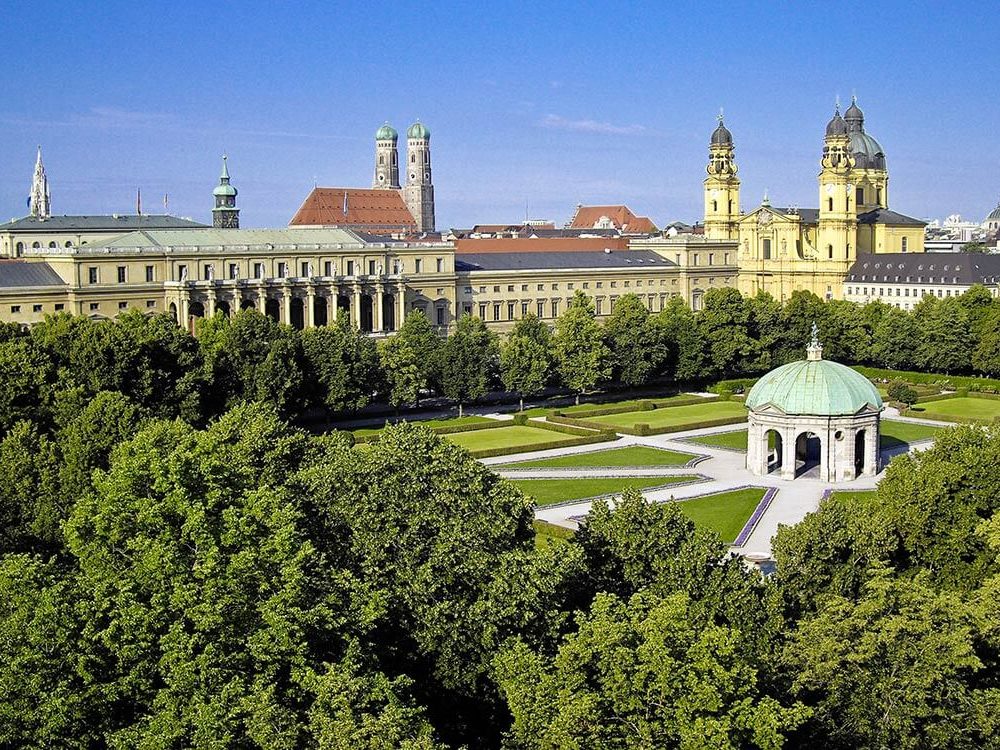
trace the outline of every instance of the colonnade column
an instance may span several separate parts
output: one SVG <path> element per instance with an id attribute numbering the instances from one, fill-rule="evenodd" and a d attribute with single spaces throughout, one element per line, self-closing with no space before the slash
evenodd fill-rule
<path id="1" fill-rule="evenodd" d="M 383 304 L 384 288 L 381 283 L 377 283 L 375 289 L 375 298 L 373 308 L 373 320 L 372 331 L 379 334 L 383 329 Z"/>
<path id="2" fill-rule="evenodd" d="M 395 323 L 395 330 L 399 331 L 405 319 L 405 284 L 400 280 L 397 284 L 395 299 L 396 310 Z"/>
<path id="3" fill-rule="evenodd" d="M 309 285 L 307 288 L 307 294 L 306 299 L 307 309 L 305 317 L 305 327 L 312 328 L 316 326 L 315 313 L 316 294 L 313 286 Z"/>
<path id="4" fill-rule="evenodd" d="M 209 290 L 207 295 L 206 314 L 206 318 L 213 318 L 217 309 L 217 296 L 215 290 Z"/>
<path id="5" fill-rule="evenodd" d="M 877 424 L 866 428 L 865 435 L 865 453 L 862 472 L 866 475 L 873 476 L 878 472 L 879 447 L 878 433 L 879 429 Z"/>
<path id="6" fill-rule="evenodd" d="M 181 293 L 179 303 L 179 316 L 180 318 L 179 323 L 186 329 L 188 326 L 188 322 L 190 298 L 189 294 L 186 290 Z"/>
<path id="7" fill-rule="evenodd" d="M 354 284 L 352 291 L 351 321 L 355 327 L 360 330 L 361 326 L 361 289 L 359 284 Z"/>
<path id="8" fill-rule="evenodd" d="M 282 290 L 283 298 L 282 296 L 281 320 L 280 322 L 286 325 L 291 325 L 291 302 L 292 298 L 291 289 L 287 287 Z"/>
<path id="9" fill-rule="evenodd" d="M 258 310 L 262 315 L 266 315 L 267 295 L 266 289 L 262 286 L 257 291 L 257 304 Z"/>
<path id="10" fill-rule="evenodd" d="M 338 321 L 340 318 L 339 295 L 339 289 L 336 287 L 332 287 L 329 293 L 328 300 L 328 319 L 332 319 L 334 321 Z"/>

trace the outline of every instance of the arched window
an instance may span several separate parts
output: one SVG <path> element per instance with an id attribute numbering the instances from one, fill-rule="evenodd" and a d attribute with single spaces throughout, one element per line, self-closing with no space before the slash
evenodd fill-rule
<path id="1" fill-rule="evenodd" d="M 833 210 L 833 198 L 831 197 L 829 198 L 828 199 L 828 210 L 832 212 Z"/>
<path id="2" fill-rule="evenodd" d="M 833 246 L 832 244 L 828 244 L 828 257 L 829 259 L 833 259 Z"/>
<path id="3" fill-rule="evenodd" d="M 57 247 L 57 243 L 54 241 L 50 241 L 48 245 L 49 248 L 55 248 Z"/>
<path id="4" fill-rule="evenodd" d="M 64 247 L 68 248 L 72 247 L 72 242 L 70 241 L 66 241 L 64 245 Z"/>
<path id="5" fill-rule="evenodd" d="M 19 241 L 16 245 L 16 250 L 19 255 L 23 253 L 24 247 L 24 243 Z"/>
<path id="6" fill-rule="evenodd" d="M 32 243 L 32 248 L 36 248 L 34 249 L 40 248 L 40 243 L 36 241 Z"/>
<path id="7" fill-rule="evenodd" d="M 380 155 L 379 158 L 379 165 L 384 165 L 384 155 Z"/>
<path id="8" fill-rule="evenodd" d="M 712 208 L 713 212 L 717 211 L 718 209 L 717 202 L 718 201 L 714 200 L 712 202 Z"/>

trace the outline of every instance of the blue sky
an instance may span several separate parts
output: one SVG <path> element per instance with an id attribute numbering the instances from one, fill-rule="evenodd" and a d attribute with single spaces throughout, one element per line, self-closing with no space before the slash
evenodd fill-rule
<path id="1" fill-rule="evenodd" d="M 161 209 L 166 192 L 171 213 L 207 220 L 223 150 L 228 151 L 245 227 L 285 225 L 313 185 L 367 187 L 371 180 L 374 130 L 386 119 L 401 131 L 418 117 L 430 127 L 439 228 L 522 219 L 524 214 L 565 223 L 577 203 L 624 203 L 659 222 L 700 219 L 707 142 L 720 106 L 735 137 L 745 209 L 758 204 L 766 188 L 774 204 L 815 205 L 822 134 L 837 95 L 846 106 L 855 91 L 871 132 L 886 150 L 890 171 L 890 207 L 916 216 L 942 218 L 953 211 L 980 220 L 1000 199 L 1000 96 L 1000 18 L 995 3 L 587 3 L 155 2 L 48 3 L 6 2 L 0 72 L 0 218 L 24 215 L 36 144 L 42 144 L 55 213 L 104 213 L 133 211 L 138 186 L 147 212 Z"/>

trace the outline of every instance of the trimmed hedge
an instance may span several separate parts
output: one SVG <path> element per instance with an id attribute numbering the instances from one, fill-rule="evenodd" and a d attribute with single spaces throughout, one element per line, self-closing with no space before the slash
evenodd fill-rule
<path id="1" fill-rule="evenodd" d="M 689 423 L 652 428 L 646 423 L 637 423 L 633 427 L 617 426 L 615 432 L 622 434 L 627 434 L 641 436 L 649 436 L 696 429 L 742 423 L 746 421 L 746 416 L 735 416 Z M 581 428 L 596 429 L 607 429 L 609 425 L 565 417 L 549 416 L 549 421 Z"/>
<path id="2" fill-rule="evenodd" d="M 525 426 L 528 422 L 528 415 L 524 413 L 516 413 L 513 417 L 513 424 L 519 426 Z"/>
<path id="3" fill-rule="evenodd" d="M 732 379 L 719 381 L 708 388 L 708 392 L 719 393 L 723 391 L 728 391 L 735 394 L 747 391 L 756 383 L 759 377 L 750 378 Z"/>
<path id="4" fill-rule="evenodd" d="M 472 423 L 464 425 L 434 427 L 430 428 L 434 433 L 439 435 L 452 434 L 498 428 L 509 427 L 512 423 L 506 420 L 496 420 L 496 422 L 491 424 L 483 423 Z"/>
<path id="5" fill-rule="evenodd" d="M 539 447 L 509 446 L 499 448 L 474 451 L 468 451 L 474 458 L 484 458 L 504 456 L 535 451 L 581 446 L 601 442 L 611 441 L 617 438 L 616 434 L 607 432 L 597 433 L 590 432 L 586 437 L 570 437 L 564 440 L 549 443 Z"/>
<path id="6" fill-rule="evenodd" d="M 593 417 L 640 411 L 648 411 L 656 409 L 699 404 L 722 399 L 710 399 L 700 396 L 689 396 L 687 397 L 672 397 L 665 399 L 642 400 L 623 405 L 603 407 L 598 407 L 593 409 L 577 410 L 570 415 L 560 409 L 553 412 L 555 416 L 583 419 Z"/>
<path id="7" fill-rule="evenodd" d="M 955 387 L 965 387 L 971 390 L 981 390 L 989 392 L 1000 392 L 1000 380 L 996 380 L 971 376 L 950 375 L 907 371 L 900 371 L 862 366 L 854 366 L 851 368 L 873 380 L 903 380 L 910 383 L 918 384 L 949 385 Z"/>

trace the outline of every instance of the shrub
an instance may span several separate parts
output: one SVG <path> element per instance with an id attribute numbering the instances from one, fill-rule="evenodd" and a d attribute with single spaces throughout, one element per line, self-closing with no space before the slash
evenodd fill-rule
<path id="1" fill-rule="evenodd" d="M 907 406 L 911 406 L 916 403 L 919 396 L 916 390 L 906 383 L 901 381 L 895 381 L 889 385 L 887 390 L 889 398 L 894 401 L 899 402 Z"/>
<path id="2" fill-rule="evenodd" d="M 528 422 L 528 415 L 523 413 L 516 413 L 513 418 L 514 425 L 525 426 Z"/>
<path id="3" fill-rule="evenodd" d="M 718 391 L 719 401 L 728 401 L 732 400 L 734 395 L 732 391 L 727 389 L 721 389 Z"/>
<path id="4" fill-rule="evenodd" d="M 635 434 L 641 436 L 648 436 L 650 433 L 650 428 L 649 424 L 645 423 L 636 423 L 633 427 Z"/>

